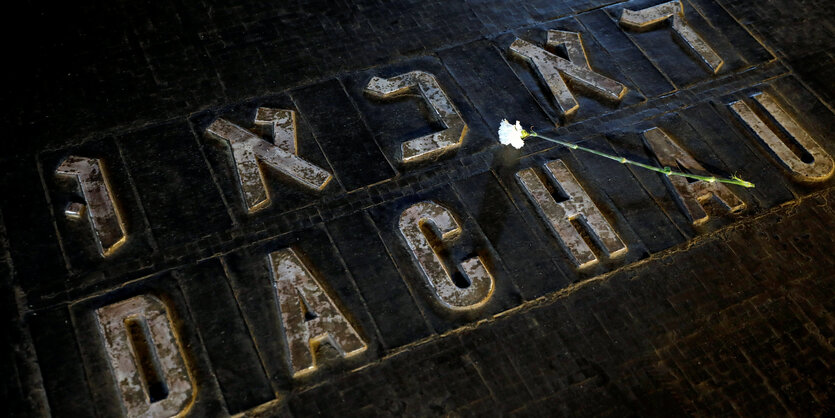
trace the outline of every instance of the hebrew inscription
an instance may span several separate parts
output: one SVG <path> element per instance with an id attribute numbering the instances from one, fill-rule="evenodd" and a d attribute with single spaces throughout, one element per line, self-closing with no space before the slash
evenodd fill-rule
<path id="1" fill-rule="evenodd" d="M 531 201 L 536 207 L 538 212 L 565 247 L 579 268 L 584 268 L 596 264 L 599 260 L 571 221 L 579 221 L 593 238 L 595 244 L 613 258 L 626 253 L 628 249 L 611 225 L 606 219 L 573 175 L 561 160 L 555 160 L 544 164 L 544 171 L 550 180 L 569 198 L 558 203 L 533 168 L 524 169 L 516 173 L 516 178 Z"/>
<path id="2" fill-rule="evenodd" d="M 296 146 L 296 127 L 295 112 L 290 110 L 258 108 L 255 120 L 256 126 L 273 131 L 274 144 L 266 141 L 250 131 L 221 118 L 214 121 L 207 129 L 207 133 L 230 144 L 233 158 L 237 171 L 240 188 L 244 202 L 249 213 L 253 213 L 268 206 L 272 201 L 265 183 L 263 169 L 259 162 L 268 165 L 304 187 L 318 191 L 324 189 L 333 177 L 329 172 L 299 157 Z"/>
<path id="3" fill-rule="evenodd" d="M 672 29 L 689 48 L 694 53 L 699 57 L 701 63 L 714 73 L 718 72 L 725 62 L 700 35 L 688 25 L 685 19 L 683 7 L 680 1 L 671 1 L 636 11 L 624 9 L 620 18 L 621 25 L 632 30 L 639 31 L 653 30 L 662 26 L 663 22 L 670 20 Z"/>
<path id="4" fill-rule="evenodd" d="M 365 89 L 366 93 L 379 98 L 388 99 L 406 94 L 411 91 L 416 90 L 429 105 L 436 118 L 443 122 L 446 128 L 441 131 L 406 141 L 401 144 L 401 161 L 407 163 L 425 160 L 444 152 L 460 146 L 467 132 L 467 126 L 452 102 L 443 90 L 434 75 L 421 71 L 414 71 L 389 78 L 372 77 Z"/>
<path id="5" fill-rule="evenodd" d="M 777 102 L 769 93 L 757 93 L 752 96 L 759 104 L 796 142 L 809 156 L 809 160 L 805 161 L 786 144 L 780 138 L 774 130 L 743 101 L 734 101 L 729 105 L 735 113 L 753 132 L 767 148 L 771 150 L 778 160 L 800 180 L 813 182 L 825 180 L 832 176 L 835 166 L 832 157 L 813 139 L 810 134 L 797 123 Z"/>
<path id="6" fill-rule="evenodd" d="M 701 180 L 692 181 L 680 176 L 665 176 L 683 205 L 688 216 L 694 224 L 701 224 L 708 220 L 709 216 L 705 210 L 706 203 L 713 198 L 717 199 L 731 212 L 737 212 L 745 209 L 745 203 L 741 200 L 725 185 L 719 182 L 712 182 Z M 666 167 L 672 167 L 679 166 L 686 170 L 694 172 L 705 172 L 704 168 L 688 153 L 678 145 L 662 130 L 658 128 L 653 128 L 643 132 L 643 137 L 647 145 L 653 152 L 660 163 Z"/>
<path id="7" fill-rule="evenodd" d="M 114 201 L 103 163 L 100 159 L 72 156 L 68 156 L 59 166 L 56 170 L 56 174 L 64 176 L 71 176 L 75 178 L 81 189 L 85 204 L 74 202 L 69 204 L 64 213 L 69 219 L 80 219 L 86 211 L 101 256 L 106 257 L 110 255 L 126 241 L 126 231 L 122 217 Z"/>
<path id="8" fill-rule="evenodd" d="M 318 281 L 292 249 L 285 249 L 268 254 L 269 261 L 281 314 L 293 375 L 297 377 L 317 370 L 315 351 L 320 345 L 325 342 L 338 351 L 341 356 L 346 357 L 357 355 L 366 349 L 366 344 L 320 285 Z"/>
<path id="9" fill-rule="evenodd" d="M 167 417 L 185 412 L 192 402 L 194 387 L 181 351 L 181 347 L 164 304 L 158 298 L 148 295 L 141 295 L 100 308 L 96 311 L 111 369 L 122 396 L 122 405 L 127 416 L 132 417 L 140 416 Z"/>
<path id="10" fill-rule="evenodd" d="M 573 82 L 578 86 L 611 101 L 620 101 L 628 90 L 623 84 L 597 73 L 590 67 L 580 33 L 554 30 L 548 30 L 547 45 L 553 48 L 564 45 L 569 59 L 563 58 L 545 50 L 529 42 L 517 38 L 510 46 L 510 52 L 530 62 L 547 85 L 552 93 L 558 106 L 560 114 L 564 116 L 572 116 L 579 108 L 579 104 L 566 83 L 567 79 Z"/>
<path id="11" fill-rule="evenodd" d="M 479 256 L 460 262 L 461 271 L 470 285 L 460 288 L 454 281 L 439 253 L 440 249 L 433 246 L 427 234 L 436 234 L 442 243 L 447 244 L 458 236 L 462 230 L 458 222 L 450 211 L 437 203 L 426 201 L 417 203 L 404 210 L 399 221 L 399 229 L 411 251 L 431 289 L 438 300 L 445 308 L 453 310 L 471 309 L 481 306 L 489 300 L 495 288 L 494 279 Z"/>

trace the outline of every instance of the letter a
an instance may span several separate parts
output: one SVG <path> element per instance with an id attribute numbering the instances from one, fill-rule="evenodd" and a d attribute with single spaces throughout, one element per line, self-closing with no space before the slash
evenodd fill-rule
<path id="1" fill-rule="evenodd" d="M 268 256 L 276 291 L 290 359 L 290 363 L 294 377 L 300 376 L 315 371 L 317 366 L 314 354 L 319 345 L 326 342 L 338 351 L 341 356 L 348 357 L 361 353 L 366 349 L 366 345 L 350 323 L 342 314 L 328 295 L 324 291 L 315 278 L 292 249 L 285 249 L 271 253 Z"/>
<path id="2" fill-rule="evenodd" d="M 745 203 L 741 200 L 727 187 L 721 183 L 699 180 L 691 183 L 686 178 L 678 176 L 666 176 L 669 182 L 685 209 L 693 224 L 701 224 L 708 220 L 709 216 L 704 209 L 705 203 L 712 198 L 716 198 L 726 206 L 730 212 L 737 212 L 745 208 Z M 665 132 L 658 128 L 652 128 L 642 133 L 647 145 L 653 152 L 661 164 L 668 167 L 679 165 L 689 170 L 696 171 L 705 171 L 702 165 L 697 162 L 693 157 L 674 142 Z"/>

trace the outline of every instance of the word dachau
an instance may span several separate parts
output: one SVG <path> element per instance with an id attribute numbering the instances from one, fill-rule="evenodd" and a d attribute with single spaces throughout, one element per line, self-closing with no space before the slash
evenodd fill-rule
<path id="1" fill-rule="evenodd" d="M 173 415 L 185 411 L 192 403 L 196 385 L 166 303 L 151 295 L 141 295 L 99 308 L 96 312 L 110 366 L 121 395 L 127 415 Z M 316 371 L 316 347 L 326 342 L 345 358 L 366 351 L 367 343 L 339 306 L 292 247 L 266 254 L 282 321 L 289 366 L 295 378 Z M 273 170 L 315 194 L 327 188 L 334 174 L 298 155 L 295 111 L 258 107 L 251 130 L 218 117 L 206 130 L 208 140 L 219 140 L 228 146 L 237 175 L 241 203 L 250 215 L 270 205 L 271 197 L 266 184 L 265 170 Z M 559 159 L 545 162 L 541 176 L 534 167 L 517 171 L 515 178 L 552 234 L 560 241 L 578 270 L 598 264 L 598 252 L 614 259 L 627 253 L 627 244 L 565 164 Z M 463 311 L 479 308 L 489 301 L 497 284 L 489 264 L 478 255 L 458 263 L 469 284 L 458 286 L 437 243 L 447 244 L 461 234 L 463 228 L 450 209 L 435 201 L 422 201 L 403 210 L 397 227 L 433 297 L 438 310 Z M 584 87 L 584 91 L 618 103 L 629 90 L 623 83 L 599 74 L 590 66 L 580 33 L 552 30 L 547 32 L 547 47 L 565 49 L 566 59 L 528 41 L 517 39 L 509 46 L 509 54 L 527 61 L 552 93 L 560 116 L 569 116 L 581 107 L 569 86 Z M 771 95 L 759 92 L 751 97 L 760 109 L 756 111 L 743 100 L 727 104 L 760 145 L 766 148 L 795 180 L 817 182 L 833 175 L 834 161 Z M 398 159 L 405 165 L 434 158 L 461 145 L 467 136 L 467 124 L 432 73 L 413 71 L 389 78 L 371 77 L 365 88 L 366 95 L 385 100 L 417 92 L 445 129 L 401 143 Z M 88 222 L 101 257 L 109 257 L 129 239 L 119 204 L 115 203 L 104 160 L 73 155 L 62 161 L 55 174 L 76 178 L 85 203 L 69 203 L 64 215 L 79 222 Z M 681 2 L 674 1 L 636 11 L 624 9 L 619 22 L 624 29 L 641 31 L 669 27 L 689 51 L 712 75 L 723 67 L 723 58 L 686 22 Z M 742 210 L 746 204 L 722 182 L 669 176 L 664 179 L 694 225 L 709 219 L 704 207 L 709 200 L 721 202 L 729 213 Z M 663 167 L 678 167 L 687 172 L 705 172 L 704 167 L 659 127 L 643 131 L 643 139 Z M 134 335 L 138 329 L 153 356 L 153 371 L 166 387 L 165 396 L 151 399 L 144 366 L 136 359 Z M 773 129 L 778 124 L 811 158 L 801 159 Z M 556 186 L 567 199 L 557 202 L 549 189 Z M 578 228 L 583 228 L 592 239 L 585 239 Z"/>

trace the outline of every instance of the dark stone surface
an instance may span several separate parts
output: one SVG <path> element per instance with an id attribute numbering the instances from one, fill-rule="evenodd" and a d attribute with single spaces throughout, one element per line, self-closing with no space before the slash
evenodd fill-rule
<path id="1" fill-rule="evenodd" d="M 509 115 L 520 114 L 527 115 L 526 122 L 541 129 L 543 133 L 549 131 L 554 122 L 526 90 L 525 86 L 515 76 L 501 51 L 490 41 L 479 41 L 440 51 L 439 55 L 444 64 L 483 117 L 492 134 L 492 128 L 500 123 L 502 119 L 513 118 Z"/>
<path id="2" fill-rule="evenodd" d="M 515 281 L 523 298 L 530 300 L 545 294 L 562 288 L 568 284 L 566 277 L 548 256 L 548 252 L 543 247 L 543 243 L 524 222 L 518 210 L 498 181 L 493 173 L 488 172 L 455 183 L 454 187 L 469 212 L 473 214 L 481 230 L 502 257 L 508 270 L 515 273 Z"/>
<path id="3" fill-rule="evenodd" d="M 160 248 L 167 248 L 194 240 L 222 230 L 230 225 L 231 221 L 219 193 L 187 123 L 183 120 L 166 124 L 128 134 L 117 138 L 117 142 L 125 158 L 137 191 L 141 199 L 155 238 Z"/>
<path id="4" fill-rule="evenodd" d="M 334 220 L 326 224 L 329 234 L 359 288 L 379 331 L 382 342 L 387 349 L 392 349 L 426 337 L 432 333 L 425 319 L 416 305 L 411 292 L 406 285 L 399 277 L 396 267 L 390 258 L 376 228 L 368 216 L 362 213 L 357 213 L 352 215 Z"/>
<path id="5" fill-rule="evenodd" d="M 120 394 L 110 370 L 94 310 L 137 295 L 150 294 L 165 302 L 197 390 L 190 416 L 417 416 L 832 415 L 835 402 L 833 363 L 835 332 L 835 182 L 799 183 L 729 110 L 728 103 L 767 91 L 829 153 L 834 156 L 835 52 L 832 2 L 808 0 L 682 0 L 687 21 L 726 61 L 713 76 L 677 40 L 667 24 L 644 33 L 621 29 L 617 22 L 623 8 L 635 10 L 662 2 L 658 0 L 291 1 L 278 4 L 176 1 L 168 2 L 25 3 L 7 10 L 12 19 L 4 28 L 11 73 L 3 88 L 4 149 L 0 158 L 0 310 L 3 315 L 0 400 L 12 416 L 116 416 L 122 413 Z M 266 168 L 265 180 L 274 204 L 251 216 L 244 209 L 228 148 L 205 135 L 206 126 L 220 116 L 249 129 L 259 105 L 297 111 L 299 155 L 334 174 L 335 180 L 321 192 L 308 192 Z M 660 126 L 711 172 L 753 180 L 756 189 L 732 189 L 748 206 L 739 214 L 714 213 L 706 224 L 693 226 L 662 175 L 531 138 L 521 151 L 497 144 L 495 130 L 502 117 L 536 127 L 538 132 L 646 163 L 658 161 L 641 140 L 643 130 Z M 345 359 L 325 347 L 315 372 L 293 379 L 267 253 L 292 247 L 369 346 L 362 354 Z M 515 172 L 561 158 L 630 248 L 627 254 L 579 271 L 520 189 Z M 405 207 L 422 200 L 434 200 L 453 211 L 463 231 L 443 253 L 449 267 L 478 253 L 496 278 L 496 291 L 484 308 L 448 313 L 433 298 L 396 226 Z M 631 92 L 617 105 L 572 88 L 581 107 L 575 118 L 558 118 L 550 92 L 530 65 L 510 56 L 506 49 L 516 36 L 542 46 L 547 29 L 581 31 L 592 68 L 629 86 Z M 373 100 L 361 91 L 371 76 L 386 77 L 413 70 L 433 72 L 470 128 L 460 149 L 412 166 L 396 162 L 401 141 L 442 129 L 416 95 L 389 101 Z M 69 154 L 105 159 L 114 196 L 124 215 L 129 240 L 112 257 L 99 257 L 87 219 L 70 223 L 61 215 L 68 201 L 82 200 L 75 183 L 54 176 L 56 165 Z"/>
<path id="6" fill-rule="evenodd" d="M 336 171 L 335 176 L 345 190 L 350 191 L 386 180 L 393 176 L 395 172 L 369 129 L 354 106 L 341 83 L 337 80 L 330 80 L 322 83 L 292 91 L 291 95 L 299 108 L 302 116 L 311 126 L 312 130 L 329 161 Z"/>
<path id="7" fill-rule="evenodd" d="M 663 415 L 736 413 L 742 415 L 795 412 L 809 414 L 824 414 L 831 406 L 828 341 L 832 334 L 831 317 L 832 294 L 826 292 L 832 283 L 819 283 L 832 260 L 831 254 L 802 265 L 807 269 L 788 281 L 781 271 L 786 260 L 801 258 L 804 251 L 792 245 L 764 262 L 759 249 L 787 244 L 798 239 L 832 242 L 826 229 L 832 224 L 831 207 L 826 203 L 832 192 L 813 195 L 799 205 L 783 208 L 702 241 L 694 247 L 578 287 L 569 295 L 546 299 L 521 313 L 421 345 L 412 356 L 430 356 L 421 365 L 458 379 L 468 375 L 470 380 L 453 380 L 460 385 L 481 388 L 479 399 L 462 398 L 453 410 L 461 414 L 538 415 L 545 410 L 564 415 L 623 414 Z M 397 355 L 383 365 L 346 378 L 336 387 L 348 387 L 355 382 L 398 374 Z M 431 414 L 432 406 L 443 407 L 443 401 L 425 391 L 418 401 L 404 400 L 400 410 L 412 415 Z M 402 398 L 381 388 L 365 394 L 359 406 L 376 409 Z M 297 402 L 308 404 L 327 398 L 327 387 L 320 388 L 322 396 L 300 395 Z M 342 405 L 329 407 L 333 413 L 343 407 L 358 410 L 356 398 L 344 399 Z M 815 222 L 815 232 L 795 230 L 799 223 Z M 734 257 L 718 263 L 715 253 L 732 253 Z M 456 367 L 449 367 L 447 352 L 457 353 Z M 401 383 L 418 391 L 424 383 L 412 381 Z M 479 371 L 476 377 L 466 371 L 473 366 Z M 766 236 L 780 237 L 770 243 Z M 754 389 L 772 386 L 773 390 Z"/>
<path id="8" fill-rule="evenodd" d="M 228 411 L 234 414 L 267 402 L 274 398 L 268 379 L 261 365 L 247 327 L 235 302 L 234 296 L 225 276 L 223 268 L 217 259 L 194 266 L 189 266 L 174 273 L 184 294 L 188 308 L 212 363 L 212 367 L 225 400 Z"/>
<path id="9" fill-rule="evenodd" d="M 584 33 L 588 32 L 618 63 L 624 74 L 630 78 L 636 87 L 648 97 L 658 96 L 673 91 L 675 88 L 667 78 L 645 56 L 635 44 L 631 42 L 625 32 L 602 10 L 594 10 L 576 17 L 583 25 Z"/>
<path id="10" fill-rule="evenodd" d="M 85 380 L 84 364 L 81 359 L 69 311 L 66 305 L 61 305 L 54 308 L 42 310 L 26 319 L 37 352 L 38 366 L 41 371 L 44 388 L 51 403 L 60 406 L 49 411 L 56 416 L 75 416 L 88 414 L 94 410 L 94 404 Z"/>

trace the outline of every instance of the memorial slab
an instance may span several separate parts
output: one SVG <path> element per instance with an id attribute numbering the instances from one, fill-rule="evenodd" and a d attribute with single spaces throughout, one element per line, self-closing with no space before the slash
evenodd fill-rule
<path id="1" fill-rule="evenodd" d="M 827 416 L 833 403 L 831 359 L 835 294 L 835 187 L 835 96 L 832 14 L 821 2 L 700 0 L 314 1 L 274 4 L 203 2 L 68 4 L 26 3 L 5 26 L 9 67 L 0 170 L 0 312 L 3 316 L 2 403 L 12 416 L 295 416 L 764 415 Z M 520 136 L 506 147 L 510 130 Z"/>

